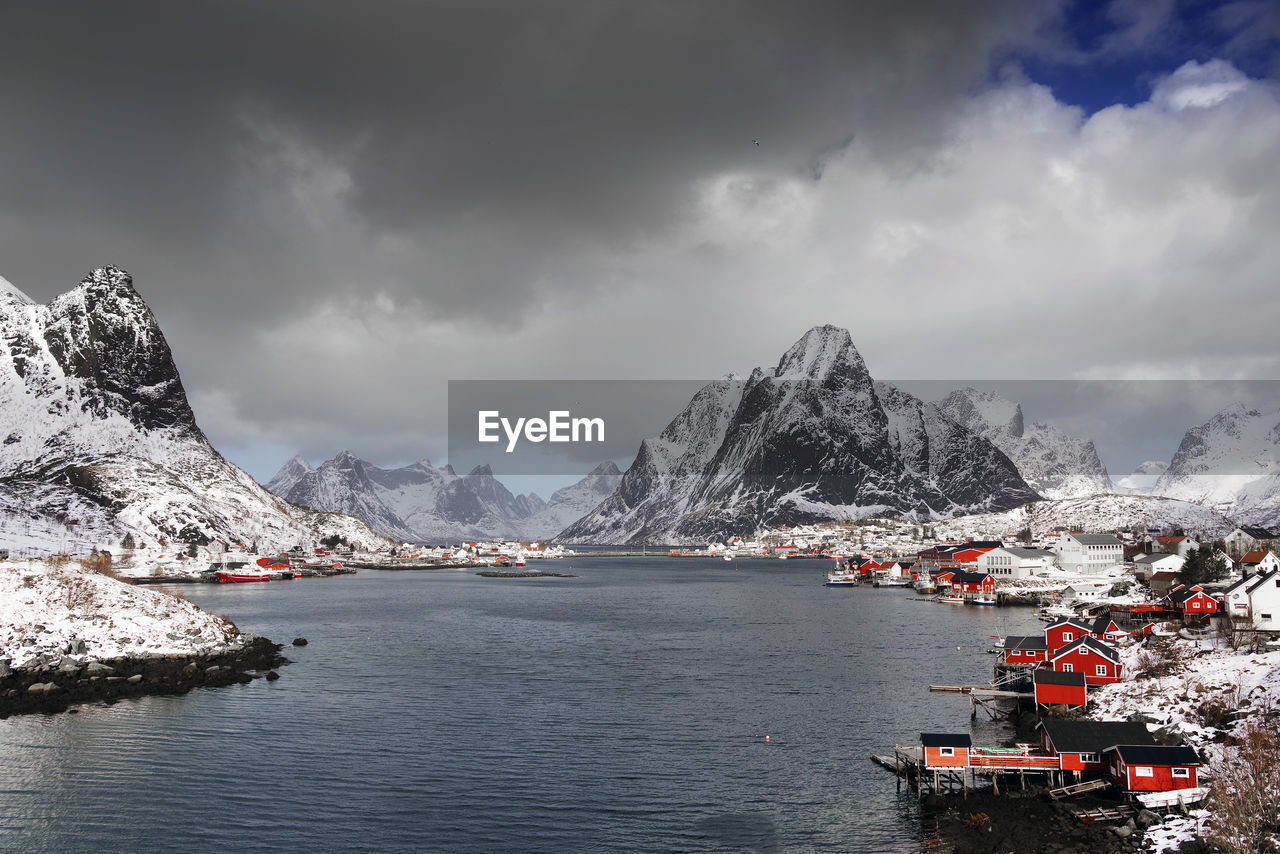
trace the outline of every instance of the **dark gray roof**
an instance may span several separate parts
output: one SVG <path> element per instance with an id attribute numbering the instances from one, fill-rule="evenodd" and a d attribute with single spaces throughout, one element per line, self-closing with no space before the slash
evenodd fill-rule
<path id="1" fill-rule="evenodd" d="M 1126 764 L 1172 765 L 1197 766 L 1201 763 L 1194 749 L 1188 746 L 1116 744 L 1108 747 L 1107 751 L 1116 750 Z"/>
<path id="2" fill-rule="evenodd" d="M 1039 724 L 1046 732 L 1058 752 L 1101 752 L 1117 744 L 1154 745 L 1155 740 L 1144 724 L 1124 721 L 1066 720 L 1045 717 Z M 1084 674 L 1061 674 L 1078 676 L 1082 678 Z"/>
<path id="3" fill-rule="evenodd" d="M 1248 579 L 1251 581 L 1250 585 L 1247 589 L 1247 592 L 1251 593 L 1273 579 L 1276 579 L 1277 585 L 1280 585 L 1280 578 L 1276 578 L 1280 570 L 1272 570 L 1257 576 L 1252 576 Z"/>
<path id="4" fill-rule="evenodd" d="M 1095 534 L 1073 533 L 1069 535 L 1082 545 L 1106 545 L 1123 546 L 1122 542 L 1112 534 Z"/>
<path id="5" fill-rule="evenodd" d="M 1119 662 L 1118 652 L 1110 645 L 1089 635 L 1085 635 L 1070 642 L 1057 650 L 1051 658 L 1055 661 L 1064 655 L 1075 652 L 1080 646 L 1084 645 L 1113 662 Z"/>
<path id="6" fill-rule="evenodd" d="M 1168 558 L 1172 558 L 1180 560 L 1185 560 L 1176 554 L 1164 553 L 1153 553 L 1136 559 L 1133 563 L 1147 564 L 1151 564 Z"/>
<path id="7" fill-rule="evenodd" d="M 1005 639 L 1005 649 L 1010 650 L 1015 649 L 1021 651 L 1042 651 L 1047 649 L 1047 645 L 1043 635 L 1034 635 L 1032 636 L 1007 636 Z"/>
<path id="8" fill-rule="evenodd" d="M 1264 527 L 1252 526 L 1241 526 L 1239 530 L 1251 537 L 1258 540 L 1274 539 L 1277 538 L 1276 534 Z"/>
<path id="9" fill-rule="evenodd" d="M 921 742 L 923 747 L 960 747 L 969 748 L 972 743 L 970 734 L 925 733 L 921 733 Z"/>
<path id="10" fill-rule="evenodd" d="M 1045 668 L 1037 668 L 1033 673 L 1033 684 L 1071 685 L 1081 687 L 1087 686 L 1084 672 L 1060 672 Z"/>
<path id="11" fill-rule="evenodd" d="M 1091 629 L 1092 633 L 1097 634 L 1101 634 L 1105 633 L 1108 627 L 1113 621 L 1109 612 L 1103 612 L 1095 621 Z"/>

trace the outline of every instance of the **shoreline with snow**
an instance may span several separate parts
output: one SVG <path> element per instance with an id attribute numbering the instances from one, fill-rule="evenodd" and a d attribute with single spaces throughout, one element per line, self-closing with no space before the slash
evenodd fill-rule
<path id="1" fill-rule="evenodd" d="M 258 676 L 273 678 L 274 668 L 287 663 L 277 643 L 239 630 L 230 620 L 206 613 L 179 595 L 129 584 L 114 577 L 107 561 L 53 559 L 0 562 L 0 719 L 13 714 L 60 711 L 82 703 L 144 695 L 185 693 L 193 688 L 247 682 Z"/>

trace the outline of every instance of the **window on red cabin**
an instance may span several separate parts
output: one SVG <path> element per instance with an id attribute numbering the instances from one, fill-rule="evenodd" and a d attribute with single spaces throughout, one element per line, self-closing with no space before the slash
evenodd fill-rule
<path id="1" fill-rule="evenodd" d="M 949 757 L 954 756 L 954 748 L 950 747 L 942 747 L 939 752 L 940 756 Z"/>
<path id="2" fill-rule="evenodd" d="M 1098 753 L 1080 753 L 1079 758 L 1082 763 L 1097 763 L 1101 761 Z"/>
<path id="3" fill-rule="evenodd" d="M 1074 639 L 1074 636 L 1072 632 L 1063 632 L 1063 641 L 1070 641 Z"/>
<path id="4" fill-rule="evenodd" d="M 1175 778 L 1189 778 L 1190 774 L 1190 768 L 1175 768 L 1172 769 L 1172 776 Z"/>
<path id="5" fill-rule="evenodd" d="M 1153 768 L 1149 766 L 1134 766 L 1134 773 L 1136 777 L 1153 777 L 1154 773 Z"/>
<path id="6" fill-rule="evenodd" d="M 1100 676 L 1106 676 L 1107 674 L 1106 665 L 1097 665 L 1095 668 L 1095 675 Z"/>
<path id="7" fill-rule="evenodd" d="M 1073 672 L 1073 665 L 1069 663 L 1065 663 L 1062 668 L 1062 672 L 1066 672 L 1068 673 Z"/>

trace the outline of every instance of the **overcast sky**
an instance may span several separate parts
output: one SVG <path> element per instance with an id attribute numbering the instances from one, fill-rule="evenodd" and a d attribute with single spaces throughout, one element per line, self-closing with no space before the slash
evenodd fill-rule
<path id="1" fill-rule="evenodd" d="M 222 453 L 264 481 L 294 452 L 317 463 L 345 447 L 384 466 L 444 455 L 448 379 L 706 379 L 772 362 L 812 324 L 846 325 L 877 379 L 1279 378 L 1280 4 L 1269 2 L 749 2 L 630 0 L 459 2 L 0 2 L 0 275 L 44 303 L 105 262 L 129 269 L 167 334 L 200 424 Z"/>

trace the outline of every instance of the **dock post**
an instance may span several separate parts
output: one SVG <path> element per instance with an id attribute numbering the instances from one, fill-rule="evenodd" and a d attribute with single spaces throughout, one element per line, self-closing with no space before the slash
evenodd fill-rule
<path id="1" fill-rule="evenodd" d="M 900 763 L 898 751 L 895 746 L 895 756 L 894 754 L 895 762 L 895 774 L 897 790 L 899 793 L 901 790 L 901 786 L 902 780 L 899 767 Z"/>
<path id="2" fill-rule="evenodd" d="M 971 720 L 976 720 L 976 710 L 977 706 L 976 701 L 973 694 L 970 692 L 971 710 Z"/>

